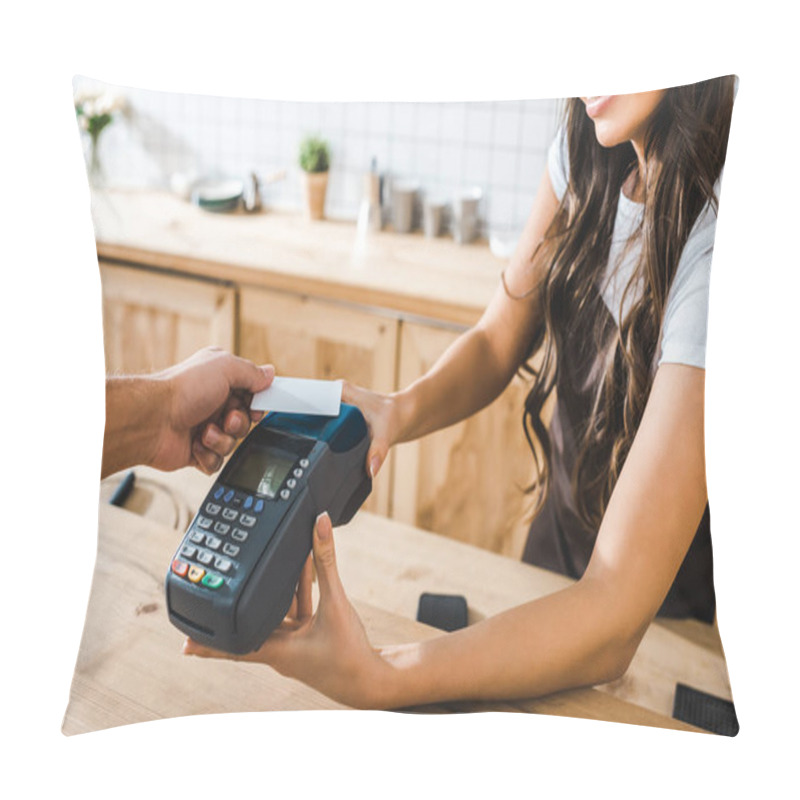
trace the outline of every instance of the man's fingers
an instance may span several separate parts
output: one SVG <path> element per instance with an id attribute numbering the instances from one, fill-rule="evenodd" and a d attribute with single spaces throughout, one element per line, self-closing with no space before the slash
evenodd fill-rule
<path id="1" fill-rule="evenodd" d="M 205 473 L 210 475 L 219 470 L 223 462 L 223 458 L 214 452 L 205 447 L 199 440 L 194 439 L 191 446 L 193 456 L 198 465 Z"/>
<path id="2" fill-rule="evenodd" d="M 244 408 L 241 404 L 230 401 L 229 408 L 225 410 L 223 417 L 222 429 L 224 433 L 238 439 L 243 437 L 249 432 L 251 423 L 249 411 Z"/>
<path id="3" fill-rule="evenodd" d="M 209 423 L 203 430 L 200 439 L 202 445 L 208 450 L 221 457 L 229 455 L 234 449 L 236 445 L 236 438 L 225 433 L 213 423 Z"/>
<path id="4" fill-rule="evenodd" d="M 274 366 L 270 365 L 256 367 L 249 362 L 245 362 L 245 372 L 252 374 L 252 369 L 257 370 L 264 382 L 245 386 L 232 382 L 229 374 L 228 378 L 230 385 L 230 394 L 221 415 L 221 426 L 224 432 L 238 439 L 243 437 L 249 432 L 251 424 L 259 421 L 265 414 L 261 411 L 254 411 L 250 409 L 252 394 L 267 388 L 271 384 L 275 374 Z"/>

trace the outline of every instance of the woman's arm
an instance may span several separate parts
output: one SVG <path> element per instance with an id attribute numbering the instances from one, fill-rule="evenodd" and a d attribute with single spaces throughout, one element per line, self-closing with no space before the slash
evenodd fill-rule
<path id="1" fill-rule="evenodd" d="M 704 370 L 669 363 L 659 368 L 642 422 L 604 517 L 590 564 L 582 578 L 571 587 L 523 605 L 459 631 L 423 642 L 373 650 L 338 578 L 328 520 L 320 520 L 314 532 L 314 555 L 320 582 L 320 600 L 316 614 L 310 614 L 310 583 L 302 581 L 298 591 L 304 614 L 287 624 L 246 660 L 263 661 L 345 703 L 366 707 L 396 707 L 457 699 L 497 699 L 530 696 L 612 680 L 623 673 L 669 589 L 692 540 L 706 504 L 703 425 Z M 203 656 L 220 655 L 188 641 L 185 652 Z"/>
<path id="2" fill-rule="evenodd" d="M 514 301 L 500 285 L 478 323 L 453 343 L 426 374 L 397 395 L 397 401 L 401 409 L 396 441 L 408 441 L 455 423 L 471 415 L 493 401 L 504 389 L 524 359 L 532 336 L 538 322 L 533 313 L 536 307 L 535 293 L 523 301 Z M 531 259 L 552 220 L 559 203 L 545 169 L 526 225 L 506 272 L 506 281 L 513 294 L 521 295 L 533 287 L 541 276 L 533 274 Z"/>
<path id="3" fill-rule="evenodd" d="M 401 391 L 390 395 L 379 394 L 345 383 L 343 399 L 360 407 L 370 426 L 373 441 L 367 457 L 367 465 L 375 475 L 393 444 L 412 440 L 458 422 L 484 408 L 502 392 L 526 357 L 528 347 L 539 321 L 536 315 L 536 287 L 542 276 L 534 272 L 531 259 L 558 209 L 558 201 L 552 187 L 549 175 L 545 170 L 523 233 L 505 274 L 508 290 L 517 296 L 532 292 L 523 300 L 512 300 L 500 284 L 478 323 L 454 342 L 425 375 Z"/>
<path id="4" fill-rule="evenodd" d="M 640 427 L 603 519 L 591 560 L 583 578 L 567 589 L 516 608 L 451 635 L 408 646 L 394 648 L 384 654 L 391 667 L 385 679 L 387 705 L 393 706 L 448 699 L 530 696 L 613 680 L 625 672 L 646 630 L 663 602 L 694 536 L 707 502 L 704 449 L 704 370 L 669 363 L 659 368 Z"/>

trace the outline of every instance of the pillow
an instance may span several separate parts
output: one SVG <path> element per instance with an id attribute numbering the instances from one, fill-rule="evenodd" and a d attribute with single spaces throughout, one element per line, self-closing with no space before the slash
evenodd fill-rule
<path id="1" fill-rule="evenodd" d="M 391 696 L 377 695 L 369 683 L 328 682 L 337 662 L 311 673 L 300 655 L 283 671 L 308 683 L 222 657 L 191 658 L 182 653 L 187 626 L 173 624 L 201 606 L 168 609 L 163 581 L 203 574 L 214 578 L 191 589 L 197 596 L 246 584 L 252 573 L 221 514 L 227 490 L 209 498 L 216 479 L 182 462 L 126 463 L 101 484 L 99 543 L 93 586 L 63 729 L 67 735 L 152 719 L 215 712 L 364 706 L 417 708 L 422 711 L 519 710 L 736 735 L 738 725 L 718 630 L 703 452 L 703 387 L 710 266 L 735 84 L 731 77 L 634 95 L 470 103 L 304 103 L 166 94 L 75 79 L 75 105 L 86 156 L 103 291 L 103 332 L 109 381 L 133 374 L 164 385 L 215 347 L 272 366 L 279 377 L 346 380 L 344 400 L 361 408 L 373 438 L 363 467 L 377 466 L 369 500 L 336 539 L 337 565 L 309 590 L 316 603 L 335 603 L 338 575 L 372 643 L 385 646 L 380 657 L 402 675 L 410 654 L 434 675 L 450 646 L 457 655 L 447 689 L 427 690 L 401 677 Z M 488 660 L 464 633 L 436 631 L 455 600 L 466 614 L 478 642 L 505 641 L 504 650 Z M 215 642 L 213 614 L 224 614 L 224 603 L 203 602 L 197 638 Z M 532 658 L 519 631 L 526 631 L 552 659 Z M 109 421 L 103 450 L 119 449 L 122 439 Z M 248 511 L 230 504 L 231 520 Z M 245 490 L 230 497 L 252 505 Z M 198 644 L 188 652 L 216 657 Z"/>

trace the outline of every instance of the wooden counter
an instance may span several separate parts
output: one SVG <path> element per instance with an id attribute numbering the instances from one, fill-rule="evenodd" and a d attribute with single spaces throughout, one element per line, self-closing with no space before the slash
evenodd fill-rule
<path id="1" fill-rule="evenodd" d="M 164 607 L 163 584 L 166 566 L 183 532 L 188 514 L 204 498 L 210 479 L 190 469 L 167 476 L 152 470 L 137 469 L 137 487 L 128 504 L 142 514 L 101 504 L 98 555 L 91 595 L 63 730 L 70 734 L 171 716 L 238 711 L 342 707 L 322 695 L 259 665 L 188 658 L 181 655 L 182 634 L 169 624 Z M 468 600 L 471 622 L 568 585 L 567 579 L 495 554 L 361 511 L 350 525 L 336 530 L 337 559 L 343 582 L 375 644 L 413 640 L 442 634 L 415 621 L 417 599 L 422 591 L 464 594 Z M 418 709 L 429 712 L 497 710 L 534 712 L 691 730 L 696 730 L 669 717 L 675 684 L 679 680 L 722 697 L 731 697 L 723 655 L 655 624 L 647 633 L 627 674 L 614 684 L 538 698 L 499 703 L 448 703 Z M 113 476 L 103 484 L 103 499 L 108 497 L 117 479 Z"/>
<path id="2" fill-rule="evenodd" d="M 243 285 L 307 294 L 467 326 L 477 320 L 491 298 L 506 261 L 493 256 L 484 241 L 460 247 L 449 237 L 427 239 L 419 233 L 404 235 L 381 231 L 359 240 L 353 222 L 311 221 L 299 214 L 268 210 L 250 215 L 245 213 L 218 214 L 207 212 L 166 192 L 113 190 L 92 194 L 92 210 L 99 257 L 130 262 Z"/>

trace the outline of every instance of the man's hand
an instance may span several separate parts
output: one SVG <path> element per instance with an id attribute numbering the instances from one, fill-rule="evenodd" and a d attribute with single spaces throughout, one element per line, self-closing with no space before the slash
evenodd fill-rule
<path id="1" fill-rule="evenodd" d="M 106 428 L 103 457 L 103 476 L 135 464 L 146 464 L 162 470 L 173 470 L 186 466 L 194 466 L 209 474 L 219 469 L 225 456 L 232 452 L 237 440 L 247 434 L 251 424 L 261 419 L 262 413 L 249 411 L 252 394 L 267 388 L 275 377 L 272 365 L 260 367 L 215 346 L 199 351 L 183 362 L 154 375 L 128 378 L 109 378 L 106 385 Z"/>
<path id="2" fill-rule="evenodd" d="M 249 361 L 232 355 L 218 348 L 206 348 L 157 376 L 169 385 L 168 403 L 156 450 L 150 465 L 163 470 L 170 470 L 190 465 L 195 466 L 210 474 L 221 468 L 224 457 L 232 452 L 237 440 L 248 433 L 251 423 L 261 418 L 263 412 L 250 412 L 249 407 L 253 393 L 266 389 L 271 383 L 275 373 L 272 366 L 258 367 Z"/>

